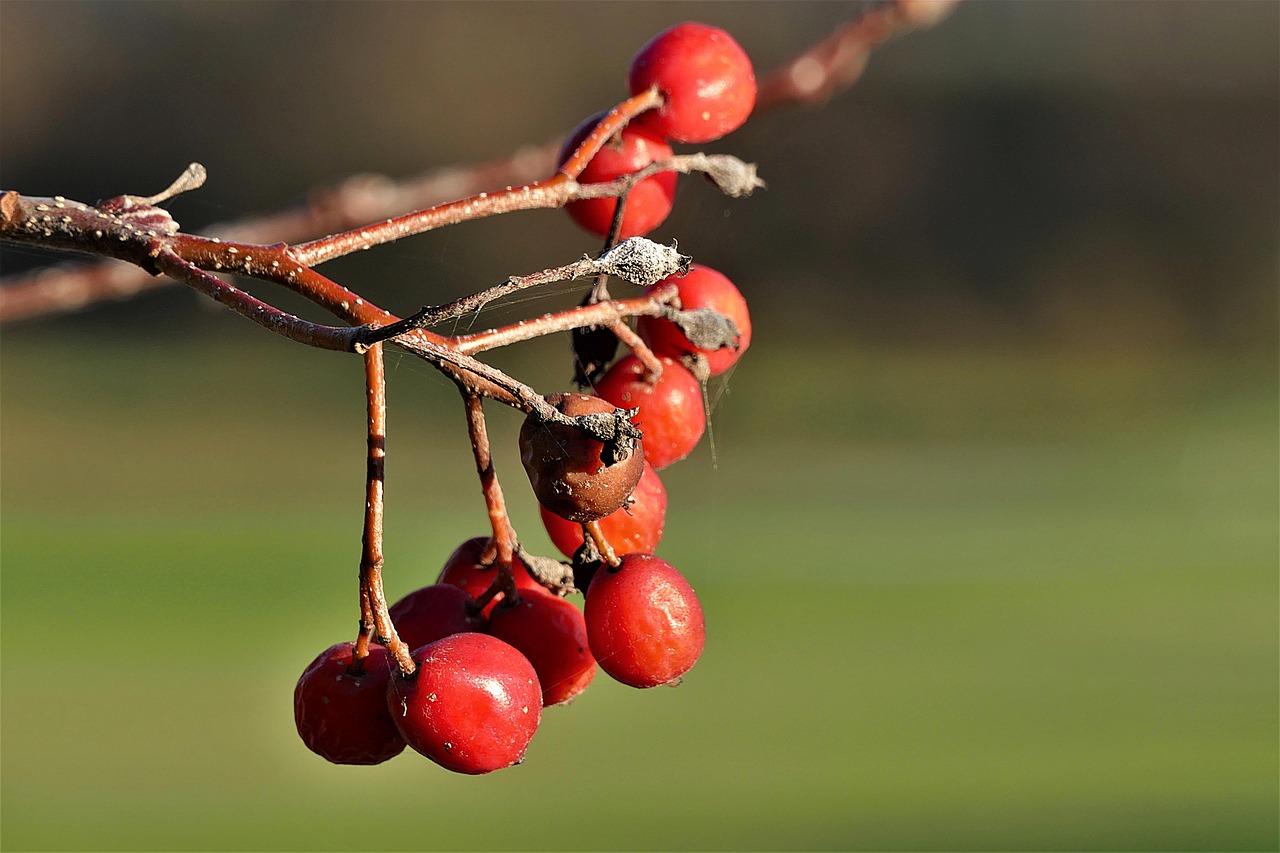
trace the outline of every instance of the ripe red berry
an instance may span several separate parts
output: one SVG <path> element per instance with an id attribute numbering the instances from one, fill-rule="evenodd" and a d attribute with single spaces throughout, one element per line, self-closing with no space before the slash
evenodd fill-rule
<path id="1" fill-rule="evenodd" d="M 531 413 L 522 426 L 519 437 L 522 461 L 534 492 L 542 506 L 571 521 L 587 522 L 604 517 L 620 508 L 640 479 L 644 465 L 643 449 L 639 441 L 625 458 L 609 462 L 602 457 L 606 446 L 576 427 L 543 420 Z M 569 417 L 615 412 L 614 406 L 594 396 L 567 393 L 546 396 L 546 401 Z"/>
<path id="2" fill-rule="evenodd" d="M 623 557 L 617 569 L 602 568 L 595 573 L 586 597 L 585 616 L 590 646 L 601 668 L 618 681 L 636 687 L 652 687 L 676 681 L 695 664 L 702 651 L 705 640 L 705 625 L 699 601 L 684 577 L 667 562 L 651 555 L 631 554 Z"/>
<path id="3" fill-rule="evenodd" d="M 488 537 L 478 537 L 466 541 L 459 546 L 448 559 L 436 581 L 437 584 L 447 584 L 461 588 L 473 598 L 477 598 L 487 590 L 497 576 L 494 566 L 481 564 L 480 560 L 490 541 Z M 528 572 L 522 561 L 517 557 L 513 557 L 512 566 L 515 583 L 518 589 L 541 589 L 540 585 Z M 497 602 L 502 600 L 504 594 L 498 593 L 483 609 L 483 615 L 487 617 Z M 410 642 L 411 649 L 418 647 Z"/>
<path id="4" fill-rule="evenodd" d="M 311 751 L 336 764 L 371 765 L 386 761 L 403 751 L 405 744 L 387 709 L 385 697 L 394 662 L 389 652 L 381 645 L 371 644 L 361 672 L 351 673 L 354 644 L 347 642 L 334 645 L 322 653 L 307 667 L 295 687 L 294 698 L 295 725 L 302 740 Z"/>
<path id="5" fill-rule="evenodd" d="M 595 393 L 608 402 L 625 409 L 639 408 L 639 413 L 631 419 L 644 433 L 645 459 L 656 469 L 661 469 L 687 456 L 697 444 L 705 429 L 706 420 L 701 385 L 685 367 L 670 358 L 662 358 L 663 371 L 655 382 L 647 381 L 647 372 L 643 363 L 633 354 L 615 363 L 595 386 Z"/>
<path id="6" fill-rule="evenodd" d="M 685 143 L 701 143 L 717 139 L 742 125 L 750 114 L 755 102 L 757 88 L 751 61 L 745 52 L 727 32 L 718 28 L 688 21 L 663 31 L 642 48 L 632 60 L 629 71 L 629 87 L 634 96 L 656 85 L 666 101 L 658 110 L 643 114 L 640 120 L 668 139 Z"/>
<path id="7" fill-rule="evenodd" d="M 445 583 L 437 583 L 411 592 L 394 604 L 388 612 L 400 638 L 410 648 L 417 648 L 456 633 L 485 630 L 485 618 L 481 613 L 473 611 L 475 599 L 461 587 Z"/>
<path id="8" fill-rule="evenodd" d="M 495 637 L 478 633 L 462 633 L 442 639 L 413 652 L 419 669 L 410 677 L 394 676 L 384 697 L 397 730 L 412 748 L 444 767 L 460 773 L 481 774 L 519 763 L 540 722 L 542 693 L 533 667 L 519 651 Z"/>
<path id="9" fill-rule="evenodd" d="M 543 706 L 550 706 L 568 702 L 584 690 L 594 677 L 596 669 L 595 661 L 589 649 L 585 622 L 581 612 L 569 601 L 544 591 L 524 590 L 515 603 L 506 603 L 495 609 L 490 621 L 489 633 L 512 645 L 528 658 L 537 673 L 542 689 Z"/>
<path id="10" fill-rule="evenodd" d="M 671 157 L 673 150 L 657 133 L 642 127 L 628 126 L 600 149 L 577 178 L 582 184 L 607 182 L 639 170 L 655 161 Z M 619 239 L 646 234 L 665 220 L 673 206 L 677 180 L 676 172 L 661 172 L 639 182 L 629 193 L 623 215 Z M 565 208 L 571 217 L 588 232 L 601 236 L 609 235 L 618 202 L 616 198 L 596 198 L 573 202 Z M 606 114 L 601 112 L 583 121 L 574 131 L 561 149 L 557 163 L 563 164 Z"/>
<path id="11" fill-rule="evenodd" d="M 650 290 L 676 283 L 682 308 L 686 310 L 709 308 L 731 319 L 737 327 L 739 335 L 737 348 L 727 347 L 714 350 L 701 349 L 693 345 L 675 323 L 664 318 L 640 316 L 637 327 L 641 336 L 657 354 L 675 358 L 692 353 L 700 353 L 706 357 L 710 375 L 718 375 L 730 368 L 748 348 L 751 342 L 752 328 L 746 301 L 736 286 L 724 275 L 707 266 L 694 264 L 683 278 L 669 278 L 652 286 Z"/>
<path id="12" fill-rule="evenodd" d="M 627 503 L 621 508 L 598 521 L 604 536 L 616 554 L 641 553 L 652 553 L 660 543 L 665 521 L 667 497 L 664 485 L 651 465 L 646 464 L 643 474 Z M 566 556 L 572 558 L 584 541 L 581 525 L 564 519 L 540 507 L 542 521 L 553 543 Z"/>

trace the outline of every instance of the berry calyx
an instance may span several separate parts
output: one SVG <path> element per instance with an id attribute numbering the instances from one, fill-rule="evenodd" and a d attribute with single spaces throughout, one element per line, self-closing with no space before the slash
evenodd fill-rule
<path id="1" fill-rule="evenodd" d="M 542 694 L 533 666 L 517 649 L 493 636 L 467 632 L 442 639 L 413 652 L 418 668 L 413 675 L 392 677 L 384 700 L 396 727 L 409 746 L 449 770 L 469 774 L 482 774 L 519 763 L 540 722 Z"/>
<path id="2" fill-rule="evenodd" d="M 642 115 L 638 120 L 668 139 L 684 143 L 700 143 L 715 140 L 736 129 L 746 121 L 754 106 L 757 88 L 751 61 L 739 44 L 723 29 L 687 21 L 667 29 L 648 42 L 632 59 L 628 77 L 630 91 L 634 96 L 656 85 L 666 101 L 661 108 Z"/>
<path id="3" fill-rule="evenodd" d="M 542 419 L 531 413 L 522 426 L 519 436 L 521 459 L 535 494 L 542 506 L 570 521 L 586 522 L 601 518 L 617 510 L 632 492 L 643 473 L 644 453 L 639 441 L 624 458 L 607 461 L 605 445 L 576 427 Z M 571 393 L 547 395 L 545 401 L 569 417 L 616 412 L 614 405 L 594 396 Z"/>
<path id="4" fill-rule="evenodd" d="M 403 751 L 405 744 L 387 709 L 385 696 L 395 662 L 386 648 L 370 643 L 369 654 L 353 673 L 354 643 L 338 643 L 323 652 L 304 670 L 295 688 L 294 697 L 295 724 L 300 737 L 309 749 L 332 763 L 348 765 L 373 765 L 389 760 Z"/>
<path id="5" fill-rule="evenodd" d="M 517 601 L 504 603 L 494 610 L 489 627 L 490 634 L 512 645 L 528 658 L 537 673 L 542 690 L 543 706 L 550 706 L 568 702 L 582 692 L 594 678 L 596 665 L 588 644 L 586 626 L 581 611 L 568 601 L 544 591 L 522 590 Z"/>
<path id="6" fill-rule="evenodd" d="M 746 301 L 736 286 L 723 274 L 708 266 L 696 264 L 690 266 L 688 274 L 681 278 L 670 277 L 652 286 L 646 292 L 675 283 L 682 309 L 688 311 L 704 308 L 710 309 L 731 319 L 738 330 L 737 346 L 711 350 L 694 346 L 674 322 L 665 318 L 645 316 L 638 318 L 637 331 L 656 354 L 676 358 L 693 355 L 701 355 L 705 357 L 709 375 L 718 375 L 728 370 L 749 347 L 752 334 L 751 320 Z"/>
<path id="7" fill-rule="evenodd" d="M 652 466 L 646 463 L 642 476 L 627 502 L 615 512 L 598 521 L 607 541 L 618 555 L 633 553 L 652 553 L 660 543 L 664 527 L 667 502 L 666 489 Z M 554 545 L 567 557 L 572 558 L 584 542 L 582 527 L 540 507 L 542 521 Z"/>
<path id="8" fill-rule="evenodd" d="M 580 184 L 608 182 L 673 155 L 672 149 L 658 133 L 642 127 L 628 126 L 600 149 L 577 178 Z M 673 206 L 677 180 L 676 172 L 660 172 L 641 181 L 630 190 L 623 213 L 618 240 L 646 234 L 665 220 Z M 588 232 L 604 237 L 609 236 L 618 202 L 617 198 L 594 198 L 573 202 L 564 207 L 573 220 Z M 583 121 L 572 133 L 560 151 L 557 163 L 563 165 L 606 113 L 601 112 Z"/>
<path id="9" fill-rule="evenodd" d="M 497 569 L 492 565 L 485 565 L 481 560 L 490 542 L 489 537 L 476 537 L 463 542 L 449 557 L 436 580 L 436 584 L 447 584 L 461 588 L 474 599 L 478 599 L 490 586 L 497 577 Z M 540 585 L 528 572 L 522 561 L 517 557 L 513 557 L 512 564 L 513 575 L 517 589 L 541 589 Z M 487 617 L 495 606 L 505 595 L 499 593 L 483 607 L 482 614 Z M 410 648 L 418 648 L 415 644 L 409 642 Z"/>
<path id="10" fill-rule="evenodd" d="M 595 573 L 587 593 L 584 613 L 590 646 L 600 666 L 614 679 L 634 687 L 653 687 L 677 681 L 697 662 L 705 642 L 705 624 L 700 604 L 692 588 L 675 568 L 662 559 L 646 554 L 625 555 L 616 569 L 603 567 Z"/>
<path id="11" fill-rule="evenodd" d="M 411 592 L 402 598 L 389 609 L 389 614 L 401 640 L 410 648 L 417 648 L 453 634 L 485 630 L 485 617 L 476 610 L 474 597 L 458 585 L 438 583 Z"/>
<path id="12" fill-rule="evenodd" d="M 659 377 L 652 379 L 642 362 L 635 355 L 629 355 L 615 363 L 597 384 L 594 390 L 598 396 L 620 408 L 640 410 L 631 420 L 644 432 L 645 459 L 656 469 L 661 469 L 687 456 L 697 444 L 705 429 L 706 421 L 701 385 L 685 367 L 671 358 L 661 358 L 663 369 Z"/>

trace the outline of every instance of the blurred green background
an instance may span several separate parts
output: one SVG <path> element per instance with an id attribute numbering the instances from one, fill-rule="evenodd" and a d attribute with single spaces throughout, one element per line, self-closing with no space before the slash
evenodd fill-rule
<path id="1" fill-rule="evenodd" d="M 523 766 L 482 778 L 455 777 L 410 754 L 378 768 L 334 768 L 306 752 L 292 730 L 291 686 L 315 653 L 352 632 L 363 482 L 362 384 L 359 360 L 284 343 L 177 287 L 73 316 L 5 327 L 0 343 L 0 613 L 2 620 L 2 846 L 6 849 L 1277 849 L 1278 612 L 1277 271 L 1280 123 L 1280 7 L 1267 3 L 981 3 L 877 51 L 862 82 L 824 107 L 768 113 L 714 146 L 758 162 L 770 190 L 736 202 L 686 180 L 672 218 L 656 233 L 734 277 L 754 307 L 755 344 L 729 381 L 712 386 L 714 439 L 664 475 L 672 503 L 662 553 L 694 581 L 709 617 L 708 651 L 680 688 L 637 692 L 600 678 L 573 706 L 550 710 Z M 621 95 L 627 59 L 656 30 L 691 17 L 725 26 L 769 69 L 855 12 L 852 4 L 60 4 L 0 3 L 0 185 L 83 200 L 159 190 L 191 159 L 210 167 L 209 186 L 171 204 L 187 229 L 274 208 L 355 171 L 401 175 L 489 158 L 554 138 Z M 458 542 L 483 532 L 483 510 L 452 389 L 421 362 L 391 357 L 387 540 L 389 596 L 430 581 Z M 573 258 L 594 245 L 559 213 L 542 211 L 427 234 L 325 268 L 343 282 L 400 313 Z M 526 544 L 550 552 L 513 450 L 518 417 L 494 413 L 497 462 Z M 494 361 L 543 390 L 563 389 L 570 373 L 563 340 L 498 352 Z M 566 292 L 491 309 L 477 323 L 500 323 L 574 299 Z M 5 247 L 6 275 L 48 258 Z"/>

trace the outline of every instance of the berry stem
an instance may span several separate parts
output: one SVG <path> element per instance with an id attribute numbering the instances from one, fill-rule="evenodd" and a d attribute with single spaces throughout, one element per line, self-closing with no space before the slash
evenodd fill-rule
<path id="1" fill-rule="evenodd" d="M 644 380 L 651 384 L 656 383 L 663 373 L 663 366 L 660 360 L 638 334 L 622 320 L 616 320 L 607 326 L 615 334 L 622 343 L 626 345 L 645 367 Z"/>
<path id="2" fill-rule="evenodd" d="M 506 509 L 504 495 L 493 466 L 482 402 L 478 396 L 463 390 L 463 399 L 467 420 L 468 432 L 493 533 L 493 545 L 496 550 L 496 559 L 500 568 L 505 566 L 508 574 L 515 549 L 515 535 Z"/>
<path id="3" fill-rule="evenodd" d="M 399 637 L 389 615 L 384 593 L 381 573 L 384 562 L 382 549 L 385 479 L 386 420 L 385 374 L 382 346 L 376 344 L 364 353 L 367 404 L 368 446 L 366 477 L 366 496 L 360 567 L 361 626 L 357 639 L 357 653 L 363 648 L 363 653 L 355 660 L 361 660 L 367 653 L 370 629 L 395 658 L 403 674 L 410 675 L 416 670 L 411 651 Z"/>
<path id="4" fill-rule="evenodd" d="M 632 316 L 663 316 L 665 307 L 677 296 L 673 285 L 643 296 L 626 299 L 605 301 L 564 310 L 510 325 L 468 335 L 463 335 L 452 339 L 452 349 L 459 353 L 469 355 L 558 332 L 594 325 L 609 325 Z"/>
<path id="5" fill-rule="evenodd" d="M 577 178 L 604 144 L 627 125 L 633 119 L 642 112 L 663 106 L 663 99 L 657 88 L 653 87 L 620 103 L 601 119 L 592 131 L 558 170 L 558 174 L 571 179 Z"/>
<path id="6" fill-rule="evenodd" d="M 508 600 L 515 600 L 516 588 L 512 565 L 513 556 L 518 546 L 505 504 L 505 499 L 493 465 L 482 402 L 479 396 L 461 389 L 467 419 L 468 433 L 492 530 L 492 538 L 485 552 L 486 557 L 491 550 L 496 574 L 493 584 L 476 601 L 481 608 L 498 593 L 503 593 Z"/>
<path id="7" fill-rule="evenodd" d="M 607 540 L 601 527 L 598 519 L 583 524 L 584 537 L 589 539 L 601 556 L 602 560 L 613 569 L 620 567 L 621 561 Z"/>

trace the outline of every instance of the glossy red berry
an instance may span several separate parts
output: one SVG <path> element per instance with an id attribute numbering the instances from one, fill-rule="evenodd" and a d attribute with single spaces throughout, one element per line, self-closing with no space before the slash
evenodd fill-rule
<path id="1" fill-rule="evenodd" d="M 652 553 L 661 541 L 665 520 L 667 497 L 665 487 L 652 466 L 646 464 L 644 472 L 627 503 L 615 512 L 598 521 L 605 538 L 617 554 Z M 542 521 L 553 543 L 567 557 L 572 558 L 584 541 L 581 525 L 564 519 L 540 507 Z"/>
<path id="2" fill-rule="evenodd" d="M 628 126 L 601 147 L 576 180 L 582 184 L 607 182 L 639 170 L 655 161 L 671 157 L 673 150 L 660 135 L 644 127 Z M 629 193 L 623 215 L 619 239 L 646 234 L 665 220 L 673 207 L 678 175 L 674 172 L 660 172 L 641 181 Z M 568 204 L 565 209 L 582 228 L 599 236 L 609 236 L 617 205 L 616 198 L 597 198 L 578 201 Z M 574 131 L 561 149 L 557 162 L 563 164 L 606 113 L 599 113 L 583 121 Z"/>
<path id="3" fill-rule="evenodd" d="M 596 664 L 589 648 L 585 623 L 582 613 L 569 601 L 544 591 L 524 590 L 515 603 L 504 603 L 494 610 L 490 622 L 489 633 L 512 645 L 528 658 L 537 673 L 542 690 L 543 706 L 550 706 L 568 702 L 584 690 L 595 676 Z"/>
<path id="4" fill-rule="evenodd" d="M 415 750 L 444 767 L 460 773 L 481 774 L 519 763 L 540 722 L 542 694 L 533 666 L 517 649 L 493 636 L 477 633 L 462 633 L 442 639 L 413 652 L 419 669 L 410 677 L 394 676 L 385 695 L 385 703 L 402 737 Z"/>
<path id="5" fill-rule="evenodd" d="M 656 381 L 650 382 L 644 365 L 635 355 L 629 355 L 615 363 L 594 387 L 596 395 L 620 408 L 640 410 L 631 420 L 643 431 L 646 462 L 659 470 L 687 456 L 697 444 L 705 429 L 706 421 L 701 384 L 684 366 L 669 358 L 662 358 L 663 371 Z"/>
<path id="6" fill-rule="evenodd" d="M 484 615 L 474 610 L 475 599 L 461 587 L 445 583 L 437 583 L 411 592 L 394 604 L 388 612 L 400 638 L 410 648 L 417 648 L 456 633 L 483 631 L 486 627 Z"/>
<path id="7" fill-rule="evenodd" d="M 619 509 L 635 487 L 643 472 L 644 452 L 639 441 L 625 458 L 609 461 L 604 458 L 605 445 L 576 427 L 540 419 L 531 413 L 522 426 L 519 437 L 521 460 L 540 504 L 556 514 L 571 521 L 587 522 L 604 517 Z M 564 414 L 572 417 L 615 412 L 615 407 L 600 398 L 581 394 L 567 393 L 546 396 L 547 402 Z"/>
<path id="8" fill-rule="evenodd" d="M 478 537 L 466 541 L 459 546 L 448 559 L 436 581 L 437 584 L 447 584 L 461 588 L 474 599 L 482 595 L 494 581 L 498 572 L 493 566 L 481 564 L 480 560 L 490 541 L 488 537 Z M 513 557 L 512 567 L 514 580 L 518 589 L 541 589 L 540 585 L 529 573 L 518 557 Z M 499 592 L 483 609 L 483 615 L 488 616 L 497 602 L 501 601 L 503 594 Z M 417 648 L 415 644 L 410 644 L 410 648 Z"/>
<path id="9" fill-rule="evenodd" d="M 601 668 L 618 681 L 636 687 L 651 687 L 671 683 L 683 676 L 698 660 L 705 642 L 705 626 L 700 604 L 694 592 L 682 575 L 666 561 L 651 555 L 631 554 L 623 557 L 617 569 L 602 568 L 595 573 L 586 597 L 585 616 L 590 646 Z"/>
<path id="10" fill-rule="evenodd" d="M 675 358 L 694 353 L 700 353 L 706 357 L 710 375 L 718 375 L 732 366 L 750 345 L 752 332 L 751 321 L 746 301 L 738 289 L 726 276 L 708 266 L 694 264 L 683 278 L 669 278 L 652 286 L 649 291 L 675 283 L 677 287 L 682 308 L 686 310 L 708 308 L 726 316 L 734 322 L 739 333 L 737 346 L 711 350 L 701 349 L 693 345 L 675 323 L 664 318 L 644 316 L 639 318 L 637 327 L 641 336 L 657 354 Z"/>
<path id="11" fill-rule="evenodd" d="M 722 29 L 688 21 L 663 31 L 642 48 L 632 60 L 629 71 L 629 88 L 636 95 L 656 85 L 666 101 L 658 110 L 643 114 L 640 120 L 668 139 L 684 143 L 699 143 L 715 140 L 741 126 L 753 110 L 757 88 L 751 61 L 745 52 L 731 36 Z"/>
<path id="12" fill-rule="evenodd" d="M 299 735 L 310 750 L 335 764 L 370 765 L 386 761 L 403 751 L 405 744 L 387 709 L 385 697 L 394 662 L 388 651 L 380 645 L 371 644 L 361 671 L 355 674 L 351 672 L 354 644 L 347 642 L 334 645 L 322 653 L 307 667 L 296 685 L 294 695 L 295 722 Z"/>

